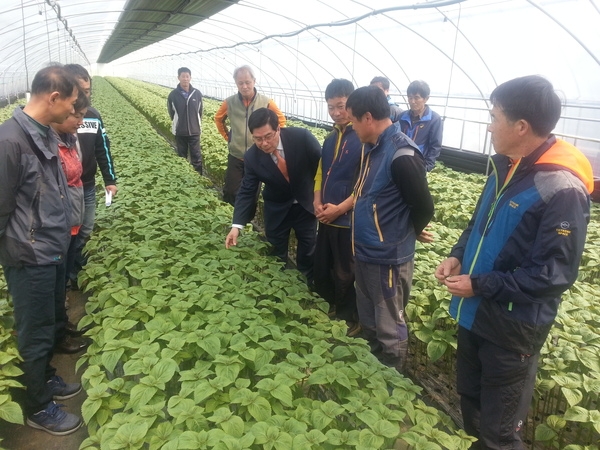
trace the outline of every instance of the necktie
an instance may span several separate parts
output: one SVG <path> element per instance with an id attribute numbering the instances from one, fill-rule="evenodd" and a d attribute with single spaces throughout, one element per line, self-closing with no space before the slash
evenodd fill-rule
<path id="1" fill-rule="evenodd" d="M 289 182 L 289 177 L 287 169 L 287 165 L 285 159 L 282 157 L 277 149 L 276 150 L 275 148 L 274 155 L 276 159 L 277 166 L 287 181 Z"/>

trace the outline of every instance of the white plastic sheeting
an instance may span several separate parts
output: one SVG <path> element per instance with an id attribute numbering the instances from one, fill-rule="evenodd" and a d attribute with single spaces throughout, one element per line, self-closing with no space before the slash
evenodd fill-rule
<path id="1" fill-rule="evenodd" d="M 497 84 L 520 75 L 539 74 L 550 79 L 563 96 L 566 106 L 556 132 L 567 136 L 586 152 L 600 174 L 600 39 L 600 6 L 598 0 L 485 0 L 441 1 L 379 0 L 375 2 L 341 0 L 336 2 L 313 0 L 291 1 L 244 0 L 172 37 L 144 48 L 102 67 L 93 65 L 124 5 L 125 1 L 60 0 L 61 12 L 83 52 L 65 42 L 70 40 L 68 31 L 61 31 L 61 23 L 49 6 L 50 2 L 24 0 L 25 26 L 24 41 L 28 51 L 29 83 L 33 73 L 48 60 L 87 63 L 80 53 L 84 53 L 96 74 L 132 77 L 170 86 L 176 84 L 176 69 L 181 66 L 191 67 L 193 74 L 193 83 L 209 96 L 223 98 L 235 92 L 232 74 L 234 67 L 248 63 L 256 69 L 258 89 L 272 97 L 287 114 L 319 122 L 329 122 L 322 95 L 325 87 L 333 77 L 349 78 L 358 86 L 367 84 L 373 76 L 384 75 L 392 81 L 392 97 L 406 109 L 405 89 L 411 80 L 426 79 L 432 90 L 431 106 L 445 118 L 444 146 L 487 153 L 491 151 L 486 130 L 489 104 L 486 99 Z M 11 90 L 25 88 L 24 78 L 16 75 L 23 67 L 23 32 L 20 1 L 3 0 L 0 17 L 4 38 L 0 44 L 0 96 Z M 38 11 L 44 11 L 44 19 L 40 21 Z"/>

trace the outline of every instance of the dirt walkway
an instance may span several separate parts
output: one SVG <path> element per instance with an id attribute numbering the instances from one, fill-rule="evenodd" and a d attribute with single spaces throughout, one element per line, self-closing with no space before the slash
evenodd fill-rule
<path id="1" fill-rule="evenodd" d="M 84 426 L 74 433 L 67 436 L 53 436 L 43 431 L 26 426 L 16 425 L 0 420 L 0 436 L 3 440 L 0 444 L 0 448 L 8 450 L 78 450 L 81 443 L 88 437 L 87 428 Z M 55 355 L 52 361 L 52 365 L 57 368 L 57 374 L 63 377 L 66 382 L 79 382 L 83 368 L 75 374 L 75 364 L 80 354 L 70 355 Z M 70 302 L 69 316 L 72 322 L 76 323 L 84 314 L 84 295 L 79 291 L 72 291 L 68 293 Z M 68 406 L 65 410 L 81 416 L 81 406 L 86 397 L 85 391 L 83 391 L 73 398 L 58 402 Z"/>

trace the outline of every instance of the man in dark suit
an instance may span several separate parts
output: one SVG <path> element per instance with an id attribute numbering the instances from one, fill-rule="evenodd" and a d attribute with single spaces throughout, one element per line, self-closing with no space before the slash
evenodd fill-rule
<path id="1" fill-rule="evenodd" d="M 265 234 L 267 239 L 273 246 L 272 254 L 287 262 L 289 232 L 293 228 L 298 241 L 296 262 L 299 271 L 306 276 L 308 284 L 312 284 L 313 255 L 315 246 L 316 220 L 313 207 L 313 194 L 314 178 L 321 154 L 321 148 L 316 138 L 306 129 L 289 127 L 280 129 L 277 114 L 266 108 L 259 108 L 252 113 L 247 123 L 254 142 L 244 155 L 245 173 L 235 203 L 232 228 L 226 239 L 226 249 L 236 245 L 240 231 L 251 218 L 255 210 L 257 198 L 256 194 L 260 181 L 265 185 L 263 190 Z"/>

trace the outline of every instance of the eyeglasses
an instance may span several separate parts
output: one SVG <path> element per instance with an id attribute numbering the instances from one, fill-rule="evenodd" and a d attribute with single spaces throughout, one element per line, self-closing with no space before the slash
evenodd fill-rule
<path id="1" fill-rule="evenodd" d="M 260 137 L 252 136 L 253 141 L 256 143 L 261 143 L 267 141 L 269 141 L 273 139 L 277 133 L 277 131 L 266 134 L 262 137 Z"/>

